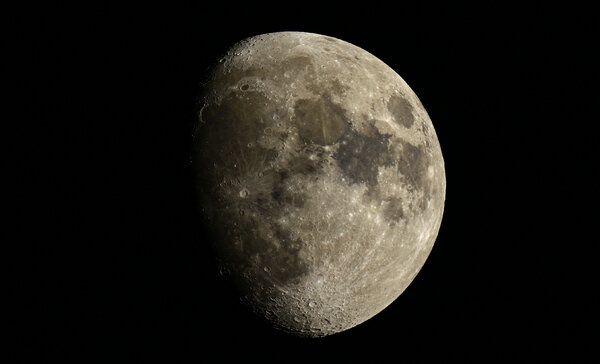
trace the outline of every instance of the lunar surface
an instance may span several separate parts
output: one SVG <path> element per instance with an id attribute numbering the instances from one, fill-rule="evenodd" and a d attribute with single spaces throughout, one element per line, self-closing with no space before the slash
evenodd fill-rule
<path id="1" fill-rule="evenodd" d="M 362 49 L 339 39 L 311 33 L 283 32 L 260 35 L 244 40 L 233 46 L 213 67 L 204 88 L 194 138 L 193 160 L 200 210 L 211 237 L 219 264 L 231 279 L 246 305 L 275 327 L 300 336 L 317 337 L 333 334 L 353 327 L 374 316 L 395 300 L 409 285 L 423 265 L 436 239 L 443 214 L 446 184 L 443 157 L 431 120 L 417 97 L 401 77 L 379 59 Z"/>

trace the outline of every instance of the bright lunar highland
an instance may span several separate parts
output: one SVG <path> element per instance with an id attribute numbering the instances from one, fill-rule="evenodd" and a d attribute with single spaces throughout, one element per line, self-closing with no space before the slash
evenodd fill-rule
<path id="1" fill-rule="evenodd" d="M 430 118 L 418 98 L 402 78 L 383 62 L 363 49 L 336 38 L 304 32 L 281 32 L 256 36 L 237 43 L 212 68 L 204 86 L 194 137 L 193 164 L 201 214 L 223 272 L 227 272 L 245 304 L 276 327 L 300 336 L 317 337 L 333 334 L 353 327 L 373 317 L 396 299 L 413 280 L 429 255 L 439 230 L 443 214 L 446 185 L 444 163 L 439 142 Z"/>

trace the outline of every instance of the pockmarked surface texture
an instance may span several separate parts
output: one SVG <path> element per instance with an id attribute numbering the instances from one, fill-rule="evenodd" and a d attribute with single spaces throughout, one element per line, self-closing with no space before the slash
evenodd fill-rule
<path id="1" fill-rule="evenodd" d="M 400 76 L 373 55 L 345 41 L 317 34 L 297 32 L 280 32 L 251 37 L 236 44 L 215 65 L 205 86 L 194 136 L 194 164 L 200 209 L 211 234 L 215 251 L 223 272 L 230 276 L 245 303 L 274 326 L 297 335 L 315 337 L 329 335 L 354 327 L 380 312 L 402 293 L 422 267 L 436 239 L 443 214 L 446 184 L 443 157 L 431 120 L 417 97 Z"/>

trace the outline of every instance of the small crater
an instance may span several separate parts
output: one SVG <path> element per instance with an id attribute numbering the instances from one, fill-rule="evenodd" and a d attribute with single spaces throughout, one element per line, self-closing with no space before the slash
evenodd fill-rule
<path id="1" fill-rule="evenodd" d="M 249 193 L 248 189 L 244 188 L 241 191 L 240 189 L 239 195 L 241 198 L 245 198 L 248 197 Z M 240 210 L 240 212 L 242 211 L 244 210 Z"/>
<path id="2" fill-rule="evenodd" d="M 241 90 L 245 91 L 249 89 L 249 85 L 245 84 L 241 86 Z"/>
<path id="3" fill-rule="evenodd" d="M 221 267 L 221 268 L 219 272 L 220 275 L 224 277 L 229 277 L 231 273 L 228 268 L 225 267 Z"/>
<path id="4" fill-rule="evenodd" d="M 316 307 L 317 305 L 318 304 L 314 301 L 310 301 L 308 304 L 309 307 L 312 308 Z"/>

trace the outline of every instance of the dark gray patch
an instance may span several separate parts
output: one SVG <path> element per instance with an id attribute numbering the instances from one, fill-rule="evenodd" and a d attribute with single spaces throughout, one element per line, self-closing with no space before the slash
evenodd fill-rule
<path id="1" fill-rule="evenodd" d="M 296 101 L 294 108 L 294 115 L 293 120 L 299 131 L 300 137 L 315 144 L 322 145 L 328 145 L 336 143 L 348 127 L 348 122 L 345 117 L 343 108 L 331 102 L 329 94 L 325 94 L 317 100 L 309 99 L 301 99 Z"/>
<path id="2" fill-rule="evenodd" d="M 398 162 L 398 169 L 405 177 L 410 184 L 417 188 L 420 187 L 421 183 L 425 177 L 427 165 L 427 158 L 422 148 L 413 145 L 409 143 L 403 143 L 403 149 Z"/>
<path id="3" fill-rule="evenodd" d="M 404 217 L 404 213 L 402 205 L 402 200 L 397 198 L 390 198 L 386 200 L 387 203 L 383 211 L 385 218 L 390 221 L 396 223 Z"/>
<path id="4" fill-rule="evenodd" d="M 424 146 L 417 147 L 409 143 L 403 143 L 403 149 L 398 162 L 398 168 L 400 172 L 404 176 L 406 183 L 410 184 L 415 189 L 421 189 L 424 193 L 424 197 L 420 207 L 423 208 L 423 203 L 426 203 L 426 199 L 430 198 L 432 190 L 431 181 L 427 179 L 427 170 L 430 163 L 430 159 Z"/>
<path id="5" fill-rule="evenodd" d="M 307 176 L 320 172 L 320 168 L 319 161 L 313 160 L 302 154 L 300 154 L 295 157 L 290 159 L 287 163 L 287 167 L 290 172 L 295 175 L 299 174 Z"/>
<path id="6" fill-rule="evenodd" d="M 375 128 L 371 126 L 368 130 L 366 134 L 360 134 L 351 129 L 347 130 L 340 140 L 339 147 L 334 156 L 344 174 L 349 180 L 350 184 L 361 183 L 365 183 L 371 187 L 377 184 L 378 167 L 383 166 L 389 166 L 395 161 L 389 150 L 389 141 L 390 135 L 383 135 Z"/>
<path id="7" fill-rule="evenodd" d="M 317 162 L 303 155 L 300 155 L 289 160 L 286 164 L 284 169 L 280 169 L 277 173 L 273 188 L 271 194 L 272 199 L 279 205 L 290 205 L 299 208 L 303 207 L 308 197 L 305 193 L 288 189 L 287 181 L 291 176 L 300 175 L 306 175 L 304 176 L 319 174 L 321 170 Z"/>
<path id="8" fill-rule="evenodd" d="M 294 56 L 286 59 L 281 62 L 281 67 L 277 70 L 283 74 L 286 71 L 294 71 L 303 70 L 307 68 L 312 66 L 312 62 L 310 56 Z"/>
<path id="9" fill-rule="evenodd" d="M 387 103 L 387 107 L 394 117 L 395 121 L 400 124 L 409 129 L 414 123 L 413 109 L 409 102 L 404 98 L 396 95 L 392 95 Z"/>

